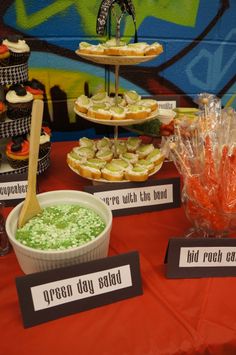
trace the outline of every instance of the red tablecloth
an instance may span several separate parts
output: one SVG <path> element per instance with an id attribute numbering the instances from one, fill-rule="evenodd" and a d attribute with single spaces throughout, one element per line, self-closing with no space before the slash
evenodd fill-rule
<path id="1" fill-rule="evenodd" d="M 140 256 L 141 271 L 144 295 L 62 318 L 30 328 L 24 330 L 22 322 L 15 284 L 15 277 L 24 274 L 19 267 L 13 251 L 0 259 L 0 332 L 1 336 L 0 349 L 0 354 L 5 355 L 23 354 L 30 355 L 46 354 L 121 355 L 208 354 L 221 355 L 236 354 L 236 279 L 231 277 L 221 278 L 189 279 L 174 280 L 166 279 L 163 262 L 169 238 L 183 236 L 190 226 L 182 208 L 167 210 L 120 217 L 114 217 L 109 253 L 111 255 L 137 250 Z M 53 143 L 50 168 L 39 179 L 40 192 L 59 189 L 80 189 L 91 182 L 81 178 L 71 171 L 66 164 L 66 153 L 74 146 L 74 142 Z M 155 178 L 163 178 L 177 176 L 177 172 L 170 162 L 165 164 Z"/>

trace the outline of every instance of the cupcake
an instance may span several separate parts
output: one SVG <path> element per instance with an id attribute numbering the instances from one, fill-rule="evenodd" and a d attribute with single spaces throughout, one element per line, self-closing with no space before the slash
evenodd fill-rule
<path id="1" fill-rule="evenodd" d="M 1 85 L 0 87 L 0 122 L 5 120 L 6 116 L 7 109 L 6 107 L 5 100 L 5 96 L 4 89 Z"/>
<path id="2" fill-rule="evenodd" d="M 44 98 L 44 87 L 38 80 L 34 79 L 30 80 L 32 81 L 28 81 L 24 84 L 26 91 L 32 94 L 34 99 L 39 99 L 43 100 Z"/>
<path id="3" fill-rule="evenodd" d="M 30 49 L 26 42 L 22 38 L 21 36 L 15 35 L 13 36 L 9 36 L 5 39 L 3 40 L 2 44 L 6 46 L 9 50 L 10 54 L 9 65 L 17 65 L 25 63 L 27 63 L 28 59 L 30 55 Z"/>
<path id="4" fill-rule="evenodd" d="M 39 151 L 39 155 L 45 155 L 46 151 L 47 152 L 51 145 L 50 141 L 51 137 L 51 130 L 50 128 L 46 126 L 42 126 L 41 130 L 40 141 Z"/>
<path id="5" fill-rule="evenodd" d="M 6 156 L 9 164 L 12 168 L 16 169 L 27 166 L 28 165 L 29 151 L 29 142 L 22 136 L 15 136 L 17 137 L 13 137 L 11 141 L 6 145 Z"/>
<path id="6" fill-rule="evenodd" d="M 11 119 L 15 119 L 30 116 L 31 114 L 33 99 L 33 95 L 29 92 L 27 92 L 25 88 L 23 86 L 19 85 L 15 85 L 10 88 L 6 95 L 7 111 L 7 116 Z"/>
<path id="7" fill-rule="evenodd" d="M 47 153 L 50 148 L 51 144 L 50 140 L 51 138 L 51 131 L 49 127 L 43 126 L 42 125 L 40 138 L 39 151 L 39 158 L 41 158 Z M 27 135 L 27 140 L 30 141 L 30 135 L 31 134 Z"/>
<path id="8" fill-rule="evenodd" d="M 50 143 L 51 137 L 51 130 L 50 128 L 46 126 L 42 126 L 41 131 L 39 142 L 39 158 L 41 158 L 47 153 L 51 146 L 51 141 Z M 27 139 L 30 143 L 30 132 L 27 136 Z"/>
<path id="9" fill-rule="evenodd" d="M 10 52 L 7 46 L 3 44 L 0 44 L 0 66 L 7 66 L 9 65 L 10 57 Z"/>

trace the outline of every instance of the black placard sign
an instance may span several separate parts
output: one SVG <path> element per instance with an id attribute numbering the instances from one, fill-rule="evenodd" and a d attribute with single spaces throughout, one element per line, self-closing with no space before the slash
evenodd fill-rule
<path id="1" fill-rule="evenodd" d="M 134 251 L 129 253 L 123 254 L 63 268 L 32 274 L 16 278 L 17 291 L 23 319 L 23 323 L 25 328 L 29 327 L 65 316 L 133 297 L 142 294 L 142 288 L 138 252 Z"/>
<path id="2" fill-rule="evenodd" d="M 167 278 L 190 278 L 213 277 L 236 276 L 236 238 L 198 238 L 194 239 L 176 238 L 172 238 L 169 242 L 165 259 L 167 266 L 166 272 Z"/>
<path id="3" fill-rule="evenodd" d="M 27 173 L 23 173 L 25 174 L 6 174 L 0 175 L 0 200 L 4 202 L 6 206 L 14 206 L 24 199 L 25 199 L 26 194 L 28 185 L 27 177 Z"/>
<path id="4" fill-rule="evenodd" d="M 88 192 L 98 197 L 102 200 L 109 206 L 113 213 L 113 215 L 126 215 L 151 211 L 175 208 L 180 206 L 180 178 L 170 178 L 172 179 L 151 180 L 141 183 L 113 183 L 83 187 Z"/>

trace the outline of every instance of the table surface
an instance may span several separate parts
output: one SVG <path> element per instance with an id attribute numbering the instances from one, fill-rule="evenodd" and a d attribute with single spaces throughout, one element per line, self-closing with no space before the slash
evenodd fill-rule
<path id="1" fill-rule="evenodd" d="M 180 237 L 184 235 L 190 226 L 182 207 L 173 209 L 119 217 L 114 217 L 109 250 L 109 255 L 116 255 L 135 250 L 139 251 L 143 291 L 143 295 L 121 301 L 115 303 L 65 317 L 26 329 L 23 326 L 15 284 L 15 278 L 23 275 L 13 251 L 0 258 L 0 332 L 1 336 L 0 353 L 4 355 L 23 354 L 44 354 L 123 355 L 202 354 L 236 354 L 236 305 L 235 301 L 236 287 L 235 278 L 229 277 L 222 278 L 186 279 L 166 279 L 165 274 L 165 266 L 163 262 L 169 238 Z M 49 168 L 43 175 L 39 176 L 39 192 L 61 189 L 75 189 L 82 190 L 84 185 L 92 183 L 80 177 L 71 171 L 66 164 L 66 155 L 76 142 L 57 142 L 52 144 L 51 163 Z M 158 179 L 179 176 L 172 163 L 166 162 L 153 179 Z M 6 213 L 11 209 L 7 208 Z"/>

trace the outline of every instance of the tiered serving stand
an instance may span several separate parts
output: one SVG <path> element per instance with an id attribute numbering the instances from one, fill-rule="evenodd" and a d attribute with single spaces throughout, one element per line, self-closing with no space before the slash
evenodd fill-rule
<path id="1" fill-rule="evenodd" d="M 99 64 L 110 65 L 115 65 L 115 100 L 118 96 L 119 92 L 119 69 L 121 65 L 134 65 L 142 63 L 154 59 L 158 55 L 142 56 L 118 56 L 98 55 L 81 53 L 78 49 L 75 53 L 82 58 Z M 154 111 L 151 115 L 143 119 L 138 119 L 110 120 L 102 120 L 90 117 L 85 114 L 80 112 L 74 108 L 75 113 L 79 116 L 89 121 L 96 123 L 105 125 L 114 126 L 114 147 L 118 139 L 118 127 L 130 126 L 134 124 L 140 124 L 153 119 L 158 116 L 158 110 Z M 160 164 L 151 175 L 155 174 L 160 168 L 161 168 L 162 164 Z M 79 174 L 77 170 L 72 169 L 75 173 Z M 107 180 L 103 180 L 107 182 Z"/>
<path id="2" fill-rule="evenodd" d="M 6 144 L 10 137 L 27 133 L 30 131 L 31 116 L 27 116 L 22 118 L 11 120 L 13 119 L 6 118 L 4 121 L 0 122 L 0 151 L 2 155 L 2 160 L 0 170 L 0 175 L 17 174 L 21 174 L 27 172 L 29 166 L 22 167 L 17 169 L 13 169 L 8 163 L 4 153 Z M 28 80 L 28 63 L 18 65 L 6 67 L 0 67 L 0 85 L 5 86 L 24 82 Z M 38 164 L 38 174 L 40 174 L 48 168 L 50 164 L 50 147 L 43 157 L 39 159 Z"/>
<path id="3" fill-rule="evenodd" d="M 102 55 L 90 54 L 84 53 L 77 49 L 76 54 L 82 58 L 87 60 L 98 64 L 109 65 L 115 65 L 115 104 L 118 104 L 119 84 L 119 69 L 121 65 L 136 65 L 145 62 L 149 61 L 157 57 L 157 55 L 125 56 L 116 56 Z M 140 119 L 136 120 L 135 119 L 113 120 L 101 120 L 94 118 L 92 118 L 83 113 L 79 112 L 74 108 L 75 113 L 79 116 L 89 121 L 96 123 L 105 125 L 114 126 L 114 156 L 118 158 L 118 154 L 116 152 L 116 144 L 118 141 L 118 127 L 130 126 L 134 124 L 140 124 L 153 119 L 157 117 L 158 113 L 158 109 L 149 116 L 144 119 Z M 113 3 L 111 7 L 111 13 L 115 19 L 116 37 L 116 45 L 120 45 L 120 27 L 121 21 L 127 10 L 126 6 L 123 6 L 125 10 L 118 13 L 115 9 L 115 3 Z M 155 174 L 161 167 L 163 163 L 161 163 L 151 175 Z M 137 40 L 136 21 L 134 21 L 135 27 L 135 41 Z M 70 167 L 75 173 L 79 174 L 78 171 Z M 103 181 L 108 182 L 107 179 Z"/>

